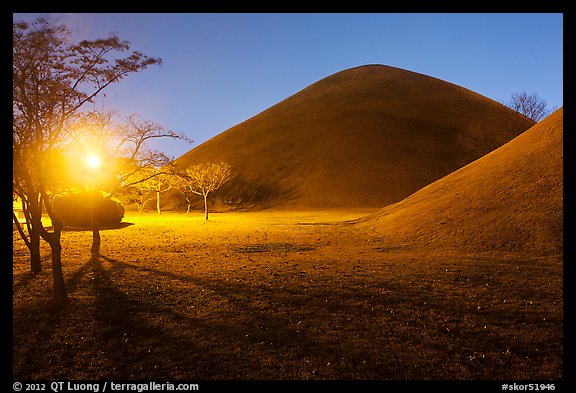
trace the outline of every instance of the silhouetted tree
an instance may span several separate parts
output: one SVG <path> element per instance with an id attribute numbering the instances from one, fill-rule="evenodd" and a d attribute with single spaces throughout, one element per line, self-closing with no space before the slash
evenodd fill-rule
<path id="1" fill-rule="evenodd" d="M 550 114 L 554 109 L 548 110 L 546 101 L 538 96 L 536 93 L 530 94 L 524 91 L 522 92 L 512 94 L 509 102 L 505 103 L 505 105 L 526 117 L 536 122 L 538 122 Z"/>
<path id="2" fill-rule="evenodd" d="M 173 159 L 167 156 L 163 153 L 150 147 L 149 142 L 155 139 L 166 138 L 178 139 L 187 143 L 193 142 L 185 135 L 166 128 L 150 120 L 140 120 L 137 115 L 133 114 L 125 118 L 125 124 L 118 129 L 116 135 L 117 139 L 114 143 L 115 147 L 112 157 L 119 157 L 123 159 L 124 166 L 120 172 L 117 181 L 117 185 L 114 191 L 116 193 L 129 186 L 148 179 L 148 177 L 138 175 L 139 171 L 147 170 L 147 175 L 154 175 L 148 170 L 153 169 L 165 168 L 164 172 L 157 172 L 155 176 L 165 173 L 172 164 Z"/>
<path id="3" fill-rule="evenodd" d="M 51 247 L 55 301 L 65 300 L 67 295 L 62 270 L 60 237 L 63 224 L 52 211 L 51 200 L 52 196 L 50 179 L 57 177 L 52 162 L 55 155 L 67 141 L 67 135 L 70 124 L 85 106 L 109 86 L 130 74 L 160 63 L 161 59 L 149 57 L 137 51 L 130 51 L 129 43 L 112 34 L 107 39 L 84 40 L 77 44 L 70 43 L 70 33 L 65 25 L 57 25 L 45 18 L 38 18 L 31 24 L 20 22 L 13 23 L 13 190 L 23 201 L 24 213 L 29 223 L 28 242 L 31 258 L 31 270 L 40 271 L 39 241 L 41 236 Z M 43 207 L 52 220 L 52 231 L 44 227 L 41 220 Z"/>
<path id="4" fill-rule="evenodd" d="M 209 163 L 196 165 L 190 168 L 187 168 L 181 175 L 190 192 L 203 196 L 205 212 L 205 219 L 208 220 L 208 205 L 207 198 L 210 193 L 216 190 L 226 182 L 231 179 L 231 166 L 224 162 L 218 163 Z"/>

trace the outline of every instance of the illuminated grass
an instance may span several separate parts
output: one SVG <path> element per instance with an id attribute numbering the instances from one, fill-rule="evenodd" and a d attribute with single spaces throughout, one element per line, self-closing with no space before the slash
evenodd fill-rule
<path id="1" fill-rule="evenodd" d="M 124 221 L 134 223 L 121 229 L 102 231 L 101 260 L 90 261 L 90 232 L 64 232 L 63 237 L 63 264 L 71 300 L 65 307 L 55 308 L 51 300 L 51 273 L 47 249 L 43 249 L 43 272 L 35 276 L 28 274 L 27 256 L 18 240 L 14 244 L 14 291 L 13 370 L 15 379 L 412 379 L 557 379 L 562 377 L 562 262 L 559 258 L 526 256 L 511 253 L 467 254 L 452 250 L 432 251 L 416 247 L 402 248 L 370 238 L 351 224 L 297 225 L 301 223 L 343 222 L 362 216 L 365 212 L 265 212 L 257 213 L 214 214 L 207 223 L 200 214 L 128 215 Z"/>

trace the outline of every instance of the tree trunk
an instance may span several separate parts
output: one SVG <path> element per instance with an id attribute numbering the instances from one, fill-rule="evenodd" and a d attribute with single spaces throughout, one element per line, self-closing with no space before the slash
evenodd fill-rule
<path id="1" fill-rule="evenodd" d="M 204 198 L 205 214 L 205 220 L 208 220 L 208 213 L 207 198 L 207 194 L 204 194 Z"/>
<path id="2" fill-rule="evenodd" d="M 32 228 L 30 235 L 30 248 L 29 246 L 30 256 L 31 272 L 36 273 L 41 272 L 41 266 L 40 243 L 40 234 L 38 230 Z"/>
<path id="3" fill-rule="evenodd" d="M 33 193 L 28 199 L 25 207 L 23 202 L 22 204 L 22 212 L 24 213 L 30 238 L 30 270 L 34 273 L 40 273 L 42 270 L 42 262 L 40 258 L 40 227 L 42 224 L 42 208 L 40 205 L 39 194 Z"/>
<path id="4" fill-rule="evenodd" d="M 27 227 L 29 232 L 30 249 L 30 254 L 31 272 L 37 273 L 41 271 L 40 243 L 41 237 L 40 231 L 42 211 L 38 201 L 38 196 L 34 197 L 32 196 L 29 201 L 28 206 L 28 211 L 25 213 L 29 222 Z"/>
<path id="5" fill-rule="evenodd" d="M 100 245 L 101 240 L 100 235 L 99 228 L 94 228 L 93 226 L 92 231 L 92 240 L 91 251 L 91 255 L 93 259 L 97 259 L 99 257 Z"/>
<path id="6" fill-rule="evenodd" d="M 182 193 L 187 203 L 187 209 L 186 213 L 189 213 L 191 208 L 191 203 L 192 203 L 190 199 L 188 198 L 184 192 Z"/>
<path id="7" fill-rule="evenodd" d="M 157 212 L 160 216 L 161 213 L 160 204 L 160 191 L 156 191 L 156 204 Z"/>
<path id="8" fill-rule="evenodd" d="M 33 231 L 31 224 L 28 219 L 26 224 L 28 235 L 25 234 L 20 221 L 19 223 L 17 215 L 13 211 L 13 220 L 17 230 L 24 242 L 29 251 L 30 255 L 30 266 L 31 272 L 35 273 L 39 273 L 41 270 L 40 247 L 40 235 L 38 231 Z"/>
<path id="9" fill-rule="evenodd" d="M 144 205 L 143 196 L 141 193 L 139 200 L 137 201 L 138 209 L 139 214 L 142 214 Z"/>
<path id="10" fill-rule="evenodd" d="M 40 215 L 35 218 L 32 215 L 32 224 L 36 223 L 42 237 L 45 241 L 49 243 L 51 250 L 52 272 L 53 277 L 54 299 L 55 302 L 62 302 L 67 300 L 67 293 L 62 268 L 61 251 L 62 253 L 61 240 L 61 234 L 63 227 L 63 222 L 54 215 L 51 206 L 50 200 L 45 195 L 39 200 L 43 201 L 45 205 L 52 222 L 53 232 L 48 232 L 43 228 Z M 38 206 L 42 207 L 42 202 L 40 202 Z"/>
<path id="11" fill-rule="evenodd" d="M 92 201 L 90 223 L 92 231 L 92 236 L 91 255 L 93 259 L 97 259 L 99 257 L 100 245 L 100 234 L 96 215 L 98 199 L 97 196 L 98 194 L 94 193 L 92 196 Z"/>
<path id="12" fill-rule="evenodd" d="M 61 242 L 60 240 L 62 228 L 62 224 L 58 222 L 53 222 L 53 226 L 54 232 L 47 234 L 45 239 L 49 244 L 51 249 L 52 269 L 54 292 L 54 302 L 62 302 L 67 300 L 67 293 L 62 269 L 61 252 Z"/>
<path id="13" fill-rule="evenodd" d="M 41 236 L 38 228 L 33 229 L 32 226 L 31 217 L 29 209 L 29 204 L 22 198 L 21 209 L 25 219 L 28 236 L 24 232 L 22 226 L 18 221 L 18 217 L 14 213 L 14 221 L 16 226 L 30 253 L 30 266 L 31 272 L 36 273 L 42 272 L 41 271 L 40 242 Z M 38 196 L 36 196 L 36 200 L 38 200 Z"/>

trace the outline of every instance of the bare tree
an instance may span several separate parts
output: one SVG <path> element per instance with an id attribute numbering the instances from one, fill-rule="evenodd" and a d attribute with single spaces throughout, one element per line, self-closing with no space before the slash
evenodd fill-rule
<path id="1" fill-rule="evenodd" d="M 205 212 L 205 219 L 208 220 L 208 203 L 207 198 L 210 193 L 216 190 L 229 180 L 231 179 L 231 166 L 224 162 L 218 163 L 208 163 L 196 165 L 185 170 L 182 176 L 190 192 L 203 196 Z"/>
<path id="2" fill-rule="evenodd" d="M 137 51 L 130 51 L 129 43 L 113 35 L 105 39 L 85 40 L 77 44 L 70 43 L 70 34 L 65 25 L 58 25 L 44 18 L 39 18 L 32 24 L 21 22 L 13 23 L 13 191 L 23 200 L 24 214 L 29 223 L 27 239 L 31 257 L 31 267 L 34 272 L 40 269 L 39 241 L 41 236 L 51 247 L 54 290 L 54 300 L 59 301 L 65 300 L 67 296 L 62 270 L 61 249 L 60 239 L 63 223 L 53 212 L 51 202 L 52 194 L 50 180 L 56 177 L 53 163 L 55 155 L 66 141 L 70 123 L 87 103 L 92 102 L 103 90 L 132 73 L 141 71 L 152 65 L 161 63 L 161 59 L 149 57 Z M 44 227 L 41 220 L 44 207 L 52 221 L 52 231 Z M 19 225 L 16 219 L 13 224 Z"/>
<path id="3" fill-rule="evenodd" d="M 126 188 L 135 191 L 138 196 L 136 202 L 138 205 L 138 211 L 142 213 L 145 205 L 151 200 L 156 199 L 156 210 L 159 215 L 161 214 L 161 194 L 171 189 L 174 184 L 173 178 L 173 172 L 170 165 L 160 168 L 150 167 L 146 167 L 131 177 L 132 184 Z M 143 198 L 151 193 L 155 193 L 153 197 L 146 199 Z"/>
<path id="4" fill-rule="evenodd" d="M 114 142 L 115 148 L 112 157 L 122 157 L 127 165 L 123 174 L 118 180 L 118 187 L 122 188 L 131 183 L 133 174 L 144 168 L 159 168 L 171 165 L 172 159 L 163 153 L 151 148 L 149 144 L 152 140 L 163 138 L 167 138 L 178 139 L 187 143 L 191 143 L 193 141 L 185 135 L 166 128 L 150 120 L 142 120 L 135 114 L 127 116 L 124 120 L 124 125 L 119 128 L 115 135 L 118 139 Z"/>
<path id="5" fill-rule="evenodd" d="M 538 96 L 536 93 L 530 94 L 524 91 L 522 92 L 512 94 L 509 102 L 504 104 L 505 105 L 526 117 L 536 122 L 538 122 L 550 114 L 554 109 L 549 110 L 546 101 Z"/>
<path id="6" fill-rule="evenodd" d="M 189 180 L 185 173 L 180 172 L 176 172 L 174 179 L 174 187 L 179 190 L 182 195 L 186 201 L 187 207 L 186 213 L 189 213 L 191 208 L 192 202 L 192 198 L 190 194 L 192 193 L 191 188 L 192 188 Z"/>

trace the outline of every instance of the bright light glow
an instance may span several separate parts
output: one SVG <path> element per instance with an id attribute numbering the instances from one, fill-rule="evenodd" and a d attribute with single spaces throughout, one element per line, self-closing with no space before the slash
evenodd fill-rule
<path id="1" fill-rule="evenodd" d="M 101 164 L 101 158 L 95 155 L 88 155 L 86 159 L 86 163 L 90 169 L 95 169 L 99 168 Z"/>

